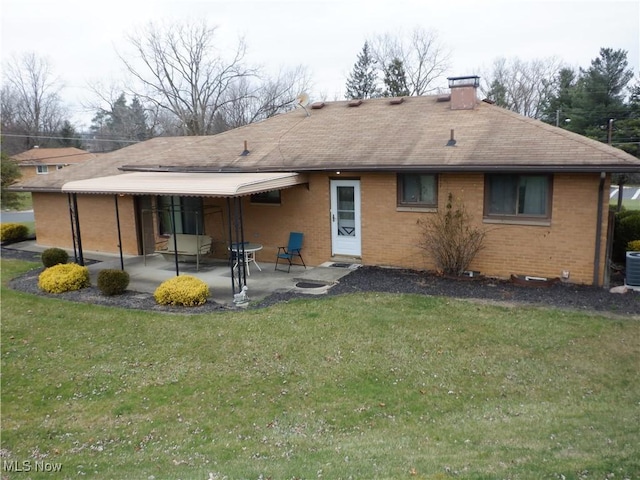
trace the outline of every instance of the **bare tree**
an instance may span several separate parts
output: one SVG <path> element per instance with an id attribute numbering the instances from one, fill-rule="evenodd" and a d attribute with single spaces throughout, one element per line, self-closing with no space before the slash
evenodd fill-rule
<path id="1" fill-rule="evenodd" d="M 310 83 L 308 74 L 305 68 L 300 66 L 290 70 L 282 70 L 275 78 L 268 78 L 258 81 L 244 78 L 234 86 L 233 100 L 223 108 L 224 112 L 220 119 L 227 128 L 234 128 L 272 117 L 277 114 L 291 110 L 295 107 L 294 101 L 299 94 L 307 90 Z"/>
<path id="2" fill-rule="evenodd" d="M 230 97 L 232 87 L 239 79 L 255 76 L 256 72 L 244 65 L 245 45 L 242 39 L 228 60 L 214 47 L 215 28 L 208 27 L 204 22 L 171 24 L 163 28 L 151 24 L 139 34 L 130 36 L 129 40 L 140 63 L 119 54 L 127 69 L 142 85 L 145 90 L 132 92 L 146 102 L 174 115 L 180 120 L 184 135 L 202 135 L 214 133 L 215 120 L 221 108 L 234 99 Z"/>
<path id="3" fill-rule="evenodd" d="M 435 31 L 426 30 L 421 27 L 415 27 L 407 37 L 387 33 L 376 37 L 371 42 L 373 55 L 378 65 L 382 68 L 387 68 L 395 61 L 402 64 L 405 72 L 408 90 L 411 97 L 431 93 L 437 89 L 436 83 L 443 76 L 450 66 L 450 51 L 441 44 Z"/>
<path id="4" fill-rule="evenodd" d="M 498 105 L 532 118 L 540 118 L 544 113 L 545 107 L 555 91 L 556 77 L 563 66 L 561 61 L 554 57 L 544 59 L 536 59 L 526 62 L 516 58 L 511 59 L 499 58 L 494 61 L 491 71 L 483 75 L 481 90 L 487 97 L 495 101 Z"/>
<path id="5" fill-rule="evenodd" d="M 2 115 L 2 124 L 4 133 L 10 133 L 23 136 L 23 148 L 27 149 L 42 142 L 37 137 L 51 136 L 60 130 L 65 120 L 66 112 L 62 105 L 59 95 L 62 85 L 60 81 L 54 77 L 49 63 L 44 59 L 37 56 L 33 53 L 26 53 L 21 56 L 12 58 L 5 66 L 1 93 Z"/>
<path id="6" fill-rule="evenodd" d="M 135 58 L 120 56 L 127 69 L 141 85 L 142 89 L 132 88 L 130 92 L 139 98 L 145 108 L 156 134 L 165 135 L 202 135 L 213 134 L 262 119 L 289 109 L 293 100 L 308 83 L 306 72 L 300 67 L 291 71 L 285 71 L 273 79 L 262 79 L 260 69 L 246 64 L 245 59 L 246 46 L 242 38 L 234 50 L 225 50 L 230 55 L 224 56 L 221 48 L 216 48 L 215 41 L 216 28 L 210 27 L 204 22 L 183 22 L 169 25 L 161 28 L 151 23 L 141 34 L 129 36 L 129 40 L 135 51 Z"/>

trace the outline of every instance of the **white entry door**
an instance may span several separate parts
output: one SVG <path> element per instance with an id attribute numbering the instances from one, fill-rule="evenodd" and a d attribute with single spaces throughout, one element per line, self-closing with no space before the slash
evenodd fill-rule
<path id="1" fill-rule="evenodd" d="M 331 221 L 332 243 L 332 255 L 361 256 L 361 237 L 360 184 L 360 180 L 331 180 Z"/>

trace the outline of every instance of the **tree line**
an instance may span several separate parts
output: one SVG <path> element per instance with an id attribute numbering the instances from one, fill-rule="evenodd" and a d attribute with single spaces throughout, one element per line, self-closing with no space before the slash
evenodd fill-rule
<path id="1" fill-rule="evenodd" d="M 0 96 L 3 153 L 14 154 L 35 146 L 76 146 L 96 152 L 109 151 L 157 136 L 211 135 L 267 118 L 294 108 L 297 95 L 311 87 L 311 79 L 304 65 L 282 70 L 276 75 L 267 75 L 260 67 L 247 63 L 245 42 L 241 38 L 234 49 L 222 49 L 217 41 L 216 29 L 203 22 L 184 22 L 160 26 L 152 24 L 128 37 L 129 52 L 117 52 L 130 78 L 124 86 L 95 84 L 90 87 L 94 100 L 86 108 L 94 113 L 88 133 L 76 131 L 60 95 L 63 87 L 47 62 L 32 52 L 16 58 L 5 65 Z M 631 84 L 634 75 L 628 64 L 626 51 L 603 47 L 588 67 L 575 69 L 554 58 L 527 60 L 498 58 L 487 72 L 478 72 L 482 78 L 481 93 L 497 105 L 618 147 L 640 158 L 640 83 Z M 418 27 L 405 34 L 383 34 L 366 40 L 345 83 L 346 99 L 423 95 L 436 92 L 450 66 L 451 53 L 439 40 L 435 32 Z"/>

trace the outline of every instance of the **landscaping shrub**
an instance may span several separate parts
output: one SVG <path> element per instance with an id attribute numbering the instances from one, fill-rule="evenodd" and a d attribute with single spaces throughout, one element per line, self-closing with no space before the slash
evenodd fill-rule
<path id="1" fill-rule="evenodd" d="M 74 263 L 57 264 L 46 269 L 39 275 L 38 284 L 39 288 L 49 293 L 62 293 L 81 289 L 90 286 L 90 280 L 88 268 Z"/>
<path id="2" fill-rule="evenodd" d="M 640 251 L 640 240 L 632 240 L 634 241 L 630 241 L 627 246 L 627 251 Z"/>
<path id="3" fill-rule="evenodd" d="M 102 293 L 103 294 L 108 296 L 119 295 L 124 292 L 129 284 L 130 278 L 129 273 L 123 270 L 111 269 L 106 269 L 99 271 L 97 278 L 97 286 Z"/>
<path id="4" fill-rule="evenodd" d="M 58 264 L 67 264 L 69 257 L 68 253 L 64 250 L 59 248 L 50 248 L 43 251 L 41 257 L 42 262 L 45 268 L 48 268 Z"/>
<path id="5" fill-rule="evenodd" d="M 5 242 L 15 242 L 24 239 L 28 236 L 29 231 L 28 227 L 22 224 L 16 223 L 3 223 L 0 227 L 0 241 Z"/>
<path id="6" fill-rule="evenodd" d="M 207 284 L 201 280 L 195 277 L 187 275 L 181 275 L 165 281 L 154 291 L 154 297 L 157 303 L 163 305 L 199 306 L 205 303 L 209 294 L 209 289 Z"/>
<path id="7" fill-rule="evenodd" d="M 453 195 L 449 192 L 447 205 L 445 209 L 439 209 L 437 213 L 429 215 L 419 221 L 422 232 L 422 237 L 420 241 L 420 246 L 433 260 L 438 270 L 444 274 L 460 276 L 465 272 L 479 251 L 483 249 L 486 233 L 483 229 L 473 225 L 472 218 L 462 203 L 453 206 Z"/>
<path id="8" fill-rule="evenodd" d="M 625 210 L 616 214 L 614 228 L 614 238 L 612 256 L 612 261 L 619 263 L 624 263 L 626 258 L 626 253 L 629 242 L 640 239 L 640 210 Z"/>

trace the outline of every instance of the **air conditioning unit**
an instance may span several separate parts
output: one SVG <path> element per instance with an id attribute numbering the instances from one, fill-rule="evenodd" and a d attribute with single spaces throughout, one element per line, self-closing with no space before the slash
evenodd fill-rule
<path id="1" fill-rule="evenodd" d="M 625 281 L 626 285 L 633 287 L 640 287 L 640 252 L 631 251 L 626 253 L 626 279 Z"/>

